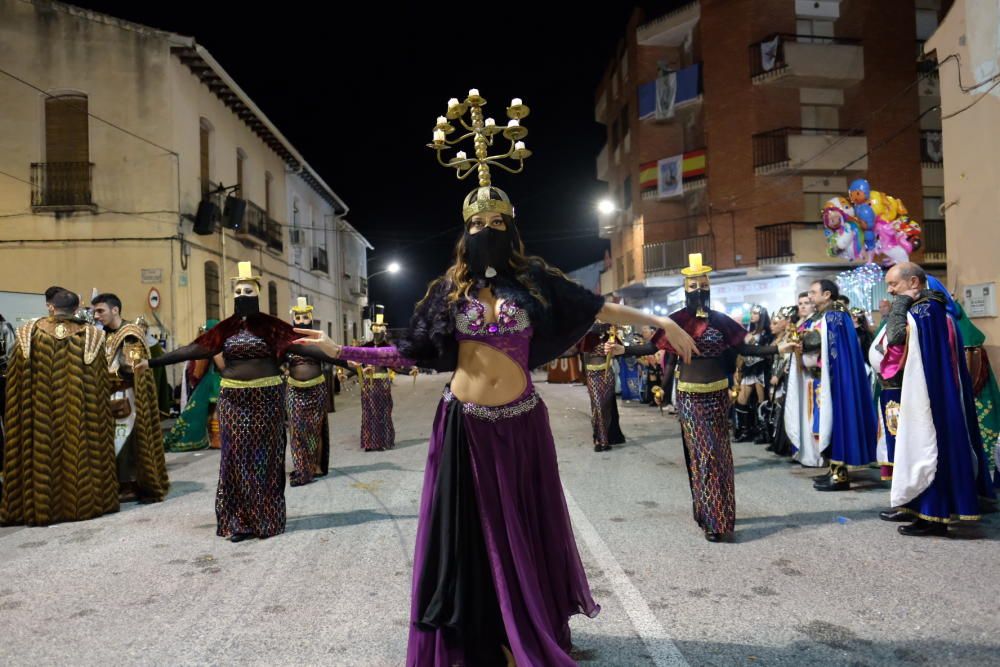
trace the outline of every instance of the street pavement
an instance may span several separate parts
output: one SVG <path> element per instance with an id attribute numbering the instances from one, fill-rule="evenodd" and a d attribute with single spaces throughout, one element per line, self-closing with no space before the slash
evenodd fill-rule
<path id="1" fill-rule="evenodd" d="M 809 477 L 818 473 L 778 459 L 753 444 L 734 444 L 738 523 L 735 544 L 709 544 L 693 521 L 677 419 L 647 406 L 624 404 L 620 410 L 627 444 L 605 454 L 592 452 L 587 394 L 583 386 L 549 385 L 535 377 L 549 410 L 568 504 L 593 593 L 603 609 L 595 619 L 573 618 L 574 657 L 582 665 L 762 666 L 999 665 L 1000 656 L 1000 515 L 990 515 L 978 526 L 963 527 L 954 538 L 905 538 L 876 516 L 889 500 L 876 471 L 864 472 L 856 490 L 843 493 L 815 493 Z M 413 546 L 426 449 L 434 408 L 447 376 L 422 374 L 417 382 L 398 377 L 394 393 L 397 448 L 387 452 L 361 452 L 358 445 L 360 410 L 356 392 L 340 394 L 332 423 L 331 475 L 308 486 L 286 489 L 288 524 L 286 535 L 234 544 L 215 536 L 214 496 L 219 455 L 212 451 L 167 455 L 172 487 L 167 501 L 154 505 L 125 505 L 119 514 L 47 528 L 0 528 L 0 665 L 306 665 L 389 666 L 404 665 Z"/>

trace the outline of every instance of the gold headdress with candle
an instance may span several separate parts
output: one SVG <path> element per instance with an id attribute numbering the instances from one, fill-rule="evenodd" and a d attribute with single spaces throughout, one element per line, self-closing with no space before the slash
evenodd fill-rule
<path id="1" fill-rule="evenodd" d="M 701 253 L 691 253 L 689 256 L 689 266 L 681 269 L 681 273 L 686 277 L 696 277 L 709 274 L 713 270 L 711 266 L 703 265 Z"/>
<path id="2" fill-rule="evenodd" d="M 387 323 L 385 322 L 384 311 L 384 306 L 376 305 L 375 308 L 374 319 L 371 328 L 373 332 L 378 333 L 385 332 L 387 328 Z"/>
<path id="3" fill-rule="evenodd" d="M 314 311 L 314 307 L 307 302 L 307 298 L 303 296 L 297 297 L 297 303 L 290 310 L 290 314 L 309 314 Z"/>
<path id="4" fill-rule="evenodd" d="M 238 264 L 238 276 L 229 279 L 234 283 L 245 282 L 254 282 L 258 287 L 259 290 L 261 286 L 261 276 L 253 274 L 252 265 L 251 261 L 240 261 Z"/>
<path id="5" fill-rule="evenodd" d="M 474 173 L 478 174 L 479 187 L 468 194 L 463 201 L 463 220 L 467 222 L 477 213 L 494 212 L 514 217 L 514 208 L 505 192 L 492 185 L 490 170 L 492 165 L 513 174 L 522 173 L 524 166 L 524 160 L 533 154 L 525 146 L 523 140 L 529 132 L 520 122 L 529 115 L 530 109 L 518 98 L 514 98 L 506 111 L 509 121 L 506 127 L 497 125 L 493 118 L 484 118 L 483 109 L 487 103 L 477 89 L 471 89 L 465 101 L 461 102 L 456 98 L 449 100 L 447 114 L 438 118 L 434 130 L 432 143 L 427 145 L 436 151 L 438 162 L 445 167 L 455 169 L 458 180 L 465 180 Z M 442 160 L 442 152 L 468 139 L 473 139 L 474 157 L 470 158 L 463 150 L 447 161 Z M 489 149 L 494 146 L 495 137 L 500 133 L 511 142 L 509 149 L 503 154 L 489 155 Z M 456 139 L 449 139 L 448 135 L 453 134 L 458 129 L 450 121 L 457 121 L 467 132 Z M 512 167 L 502 161 L 510 159 L 518 163 L 517 168 Z M 468 122 L 465 117 L 468 112 L 470 118 Z"/>

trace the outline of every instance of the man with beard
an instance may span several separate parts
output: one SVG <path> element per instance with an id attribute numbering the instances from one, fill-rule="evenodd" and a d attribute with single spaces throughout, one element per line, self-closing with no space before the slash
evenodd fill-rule
<path id="1" fill-rule="evenodd" d="M 134 373 L 133 367 L 140 360 L 151 358 L 145 341 L 146 333 L 139 325 L 123 320 L 121 315 L 122 301 L 113 293 L 104 293 L 94 296 L 91 303 L 95 320 L 103 326 L 106 338 L 111 404 L 116 428 L 115 443 L 120 502 L 158 502 L 163 500 L 168 490 L 168 483 L 156 383 L 153 372 Z"/>
<path id="2" fill-rule="evenodd" d="M 840 491 L 850 489 L 848 469 L 854 467 L 866 467 L 876 460 L 877 431 L 874 405 L 865 363 L 853 320 L 846 306 L 838 300 L 839 288 L 832 280 L 822 279 L 812 283 L 808 294 L 816 310 L 806 331 L 802 333 L 802 364 L 792 364 L 785 413 L 785 428 L 793 445 L 797 450 L 793 458 L 805 466 L 821 467 L 829 462 L 829 472 L 813 480 L 817 491 Z"/>
<path id="3" fill-rule="evenodd" d="M 691 254 L 688 267 L 682 269 L 686 299 L 685 308 L 669 315 L 671 319 L 693 338 L 698 349 L 688 364 L 681 365 L 676 390 L 676 406 L 681 424 L 695 519 L 710 542 L 729 541 L 735 528 L 735 505 L 734 474 L 729 430 L 730 377 L 734 369 L 736 355 L 769 356 L 794 350 L 794 344 L 786 342 L 779 346 L 746 344 L 746 330 L 730 316 L 710 309 L 710 266 L 703 266 L 701 254 Z M 638 347 L 629 354 L 653 353 L 657 348 L 675 352 L 660 330 L 648 348 Z M 613 353 L 624 354 L 624 347 L 616 346 Z"/>

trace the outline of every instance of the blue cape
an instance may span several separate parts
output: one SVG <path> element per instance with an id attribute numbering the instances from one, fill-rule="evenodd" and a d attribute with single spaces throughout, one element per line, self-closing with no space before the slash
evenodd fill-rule
<path id="1" fill-rule="evenodd" d="M 831 462 L 851 466 L 867 466 L 876 460 L 877 436 L 877 424 L 874 403 L 860 344 L 851 316 L 847 312 L 832 311 L 825 314 L 828 348 L 823 363 L 828 365 L 828 369 L 833 413 L 833 426 L 830 439 L 829 456 Z"/>

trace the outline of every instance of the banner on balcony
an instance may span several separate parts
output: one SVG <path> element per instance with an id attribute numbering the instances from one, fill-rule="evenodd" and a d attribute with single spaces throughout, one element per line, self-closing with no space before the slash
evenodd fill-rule
<path id="1" fill-rule="evenodd" d="M 683 155 L 677 155 L 672 157 L 663 159 L 658 161 L 658 198 L 663 199 L 681 196 L 683 193 L 683 173 L 682 169 L 683 161 Z"/>
<path id="2" fill-rule="evenodd" d="M 659 186 L 658 179 L 658 164 L 655 160 L 647 163 L 641 164 L 639 168 L 640 180 L 640 193 L 643 194 L 650 192 L 657 191 Z"/>
<path id="3" fill-rule="evenodd" d="M 656 81 L 656 105 L 655 118 L 658 120 L 666 120 L 674 117 L 674 111 L 677 88 L 677 73 L 674 71 L 668 71 L 661 69 L 660 74 Z"/>
<path id="4" fill-rule="evenodd" d="M 925 152 L 930 162 L 939 163 L 943 162 L 942 135 L 940 132 L 927 132 L 924 134 L 925 148 Z"/>
<path id="5" fill-rule="evenodd" d="M 764 72 L 768 72 L 772 71 L 777 63 L 778 53 L 781 43 L 781 37 L 779 35 L 770 40 L 761 42 L 760 46 L 761 60 L 761 66 Z"/>
<path id="6" fill-rule="evenodd" d="M 694 150 L 683 154 L 683 165 L 682 175 L 684 180 L 699 176 L 706 175 L 707 158 L 705 149 Z"/>

